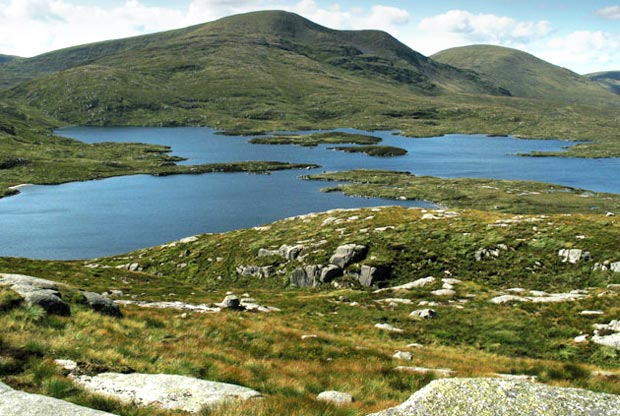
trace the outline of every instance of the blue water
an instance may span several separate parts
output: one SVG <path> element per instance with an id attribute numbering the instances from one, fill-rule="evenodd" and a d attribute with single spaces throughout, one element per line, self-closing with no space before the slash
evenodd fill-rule
<path id="1" fill-rule="evenodd" d="M 286 217 L 337 208 L 398 204 L 410 206 L 429 206 L 425 202 L 403 201 L 399 202 L 347 197 L 337 193 L 320 193 L 325 183 L 298 180 L 298 176 L 315 172 L 361 168 L 401 170 L 417 174 L 444 177 L 480 177 L 537 180 L 593 190 L 620 193 L 620 159 L 528 158 L 514 155 L 534 151 L 557 151 L 567 146 L 567 142 L 555 140 L 544 141 L 457 135 L 425 139 L 409 139 L 386 132 L 371 133 L 384 138 L 383 144 L 407 148 L 409 155 L 392 158 L 377 158 L 329 150 L 324 145 L 313 148 L 284 145 L 250 145 L 245 137 L 222 137 L 209 128 L 72 128 L 59 130 L 58 134 L 91 143 L 104 141 L 143 142 L 172 146 L 172 154 L 188 158 L 185 164 L 254 160 L 272 160 L 320 164 L 322 168 L 312 171 L 284 171 L 266 175 L 227 173 L 157 177 L 139 175 L 52 186 L 33 186 L 22 188 L 20 195 L 0 200 L 0 256 L 15 256 L 46 259 L 78 259 L 117 254 L 205 232 L 219 232 L 259 225 Z"/>

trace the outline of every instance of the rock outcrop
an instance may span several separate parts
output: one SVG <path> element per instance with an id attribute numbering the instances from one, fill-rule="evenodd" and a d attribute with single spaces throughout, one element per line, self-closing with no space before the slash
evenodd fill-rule
<path id="1" fill-rule="evenodd" d="M 289 261 L 297 259 L 297 258 L 305 247 L 302 245 L 297 245 L 291 246 L 287 245 L 283 245 L 277 250 L 270 250 L 261 248 L 258 253 L 258 257 L 271 256 L 279 256 Z"/>
<path id="2" fill-rule="evenodd" d="M 329 261 L 330 264 L 333 264 L 343 269 L 349 265 L 360 261 L 364 260 L 366 256 L 368 251 L 368 247 L 363 245 L 351 244 L 347 244 L 337 247 L 335 252 L 332 256 Z"/>
<path id="3" fill-rule="evenodd" d="M 87 408 L 57 399 L 40 395 L 32 394 L 14 390 L 8 386 L 0 382 L 0 415 L 13 416 L 47 416 L 51 415 L 58 416 L 113 416 L 112 414 Z"/>
<path id="4" fill-rule="evenodd" d="M 505 416 L 535 416 L 544 415 L 563 416 L 586 415 L 615 416 L 620 415 L 620 396 L 593 392 L 581 389 L 553 387 L 534 383 L 487 378 L 463 378 L 461 379 L 446 379 L 436 380 L 414 394 L 405 402 L 399 406 L 376 413 L 369 416 L 451 416 L 455 415 L 474 416 L 482 415 Z"/>
<path id="5" fill-rule="evenodd" d="M 582 260 L 587 261 L 592 259 L 590 252 L 579 249 L 562 249 L 558 251 L 558 255 L 561 259 L 563 263 L 576 264 Z"/>
<path id="6" fill-rule="evenodd" d="M 245 387 L 231 384 L 208 381 L 177 375 L 132 373 L 132 374 L 104 373 L 93 377 L 85 376 L 78 376 L 74 378 L 75 382 L 89 392 L 110 397 L 127 402 L 133 402 L 141 406 L 156 405 L 165 409 L 180 410 L 188 412 L 197 413 L 206 407 L 210 407 L 226 401 L 235 400 L 241 401 L 261 397 L 260 393 Z"/>
<path id="7" fill-rule="evenodd" d="M 342 276 L 343 272 L 341 268 L 331 264 L 324 267 L 320 265 L 311 265 L 295 269 L 292 273 L 290 279 L 290 283 L 293 285 L 301 288 L 306 287 L 317 287 L 324 283 L 328 283 L 332 281 L 337 277 Z"/>
<path id="8" fill-rule="evenodd" d="M 359 283 L 363 286 L 369 287 L 374 285 L 379 282 L 384 281 L 388 279 L 390 275 L 390 269 L 386 267 L 379 266 L 373 267 L 375 266 L 362 265 L 360 272 L 359 279 Z"/>
<path id="9" fill-rule="evenodd" d="M 10 286 L 11 289 L 23 297 L 27 304 L 39 306 L 44 309 L 47 313 L 65 316 L 70 316 L 70 308 L 68 304 L 62 300 L 57 283 L 47 280 L 25 275 L 13 274 L 0 274 L 0 285 Z"/>

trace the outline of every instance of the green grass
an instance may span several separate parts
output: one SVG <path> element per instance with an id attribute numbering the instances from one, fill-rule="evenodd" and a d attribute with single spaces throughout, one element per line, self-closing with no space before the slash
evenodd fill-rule
<path id="1" fill-rule="evenodd" d="M 323 189 L 324 192 L 342 192 L 346 195 L 392 199 L 419 200 L 429 201 L 444 207 L 473 209 L 521 214 L 543 213 L 596 213 L 603 214 L 620 211 L 620 197 L 616 194 L 598 193 L 585 190 L 538 182 L 526 181 L 463 178 L 449 179 L 413 175 L 406 172 L 399 172 L 375 170 L 354 170 L 342 172 L 330 172 L 306 176 L 304 179 L 343 182 L 347 183 Z"/>
<path id="2" fill-rule="evenodd" d="M 401 148 L 390 146 L 355 146 L 357 147 L 349 146 L 340 146 L 329 148 L 334 150 L 341 151 L 349 153 L 363 153 L 369 156 L 382 157 L 388 157 L 401 156 L 407 154 L 407 150 Z"/>
<path id="3" fill-rule="evenodd" d="M 65 283 L 62 296 L 71 302 L 76 288 L 100 292 L 109 289 L 123 290 L 123 298 L 146 300 L 180 300 L 193 303 L 218 303 L 229 289 L 238 294 L 246 292 L 263 304 L 280 308 L 281 312 L 250 314 L 242 312 L 181 316 L 180 311 L 123 307 L 124 319 L 102 317 L 79 303 L 72 303 L 72 317 L 45 316 L 19 304 L 2 309 L 0 318 L 7 329 L 0 335 L 0 379 L 15 387 L 52 396 L 123 415 L 174 415 L 154 408 L 143 409 L 90 395 L 73 385 L 51 361 L 56 358 L 71 358 L 92 374 L 107 371 L 164 372 L 244 385 L 262 392 L 266 399 L 241 405 L 232 404 L 204 412 L 213 415 L 247 414 L 362 415 L 397 404 L 430 381 L 434 376 L 395 372 L 396 365 L 409 365 L 457 370 L 459 376 L 481 376 L 496 372 L 537 375 L 545 383 L 620 394 L 620 377 L 603 378 L 592 373 L 600 368 L 616 371 L 620 366 L 620 352 L 593 344 L 573 344 L 573 336 L 592 332 L 592 324 L 612 320 L 619 311 L 617 293 L 606 290 L 607 283 L 620 283 L 620 274 L 591 271 L 593 262 L 571 265 L 560 262 L 557 249 L 578 247 L 591 252 L 595 261 L 618 260 L 615 245 L 620 226 L 617 220 L 597 215 L 516 216 L 464 210 L 455 218 L 424 220 L 420 209 L 385 208 L 336 211 L 277 222 L 265 227 L 199 237 L 197 242 L 175 244 L 137 251 L 122 257 L 80 262 L 61 262 L 0 258 L 0 271 L 34 275 Z M 444 277 L 448 271 L 459 280 L 456 299 L 469 299 L 465 304 L 440 300 L 435 320 L 416 320 L 408 316 L 421 300 L 438 300 L 429 293 L 442 284 L 396 293 L 374 293 L 353 284 L 352 288 L 299 290 L 286 287 L 286 277 L 300 263 L 256 256 L 259 248 L 304 241 L 305 264 L 325 263 L 336 246 L 348 241 L 369 245 L 368 262 L 392 266 L 392 285 L 428 276 Z M 505 289 L 516 286 L 553 292 L 590 288 L 591 296 L 575 302 L 548 304 L 525 304 L 495 305 L 487 301 Z M 315 401 L 316 394 L 329 388 L 353 393 L 356 401 L 340 410 Z M 261 279 L 240 278 L 233 269 L 236 264 L 269 264 L 285 272 Z M 476 249 L 493 247 L 503 243 L 509 247 L 497 258 L 477 262 L 473 256 Z M 396 350 L 411 350 L 415 359 L 410 363 L 391 359 Z M 403 329 L 402 335 L 378 331 L 373 325 L 384 322 Z M 135 272 L 110 267 L 132 261 L 139 262 L 145 271 Z M 396 297 L 410 299 L 411 305 L 391 305 L 377 300 Z M 603 310 L 605 315 L 593 318 L 578 314 L 583 310 Z M 407 344 L 417 342 L 425 347 L 408 349 Z M 304 334 L 317 334 L 317 338 L 301 340 Z M 190 265 L 184 269 L 175 266 L 181 261 Z"/>
<path id="4" fill-rule="evenodd" d="M 249 142 L 252 144 L 284 145 L 295 145 L 313 147 L 322 144 L 345 144 L 372 145 L 382 142 L 380 138 L 374 136 L 339 132 L 328 132 L 326 133 L 316 133 L 305 135 L 279 135 L 267 137 L 258 137 L 250 139 Z"/>

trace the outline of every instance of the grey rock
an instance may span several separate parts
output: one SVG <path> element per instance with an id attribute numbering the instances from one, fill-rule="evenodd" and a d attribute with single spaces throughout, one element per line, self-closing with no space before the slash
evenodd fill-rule
<path id="1" fill-rule="evenodd" d="M 237 273 L 243 276 L 249 276 L 256 277 L 260 278 L 269 276 L 269 270 L 272 268 L 268 266 L 262 267 L 251 265 L 241 265 L 236 267 Z"/>
<path id="2" fill-rule="evenodd" d="M 503 416 L 536 416 L 541 415 L 564 416 L 584 415 L 597 416 L 620 416 L 620 396 L 593 392 L 581 389 L 553 387 L 542 384 L 489 378 L 437 379 L 414 394 L 405 402 L 399 406 L 376 413 L 371 416 L 451 416 L 455 415 L 472 416 L 484 415 Z"/>
<path id="3" fill-rule="evenodd" d="M 433 374 L 439 377 L 452 377 L 457 373 L 453 370 L 448 368 L 438 368 L 416 367 L 403 366 L 399 366 L 395 368 L 396 371 L 400 371 L 418 374 Z"/>
<path id="4" fill-rule="evenodd" d="M 290 283 L 295 286 L 302 288 L 312 287 L 316 287 L 320 285 L 321 267 L 316 265 L 311 265 L 302 268 L 298 268 L 293 271 L 290 278 Z"/>
<path id="5" fill-rule="evenodd" d="M 620 273 L 620 262 L 612 262 L 614 263 L 610 263 L 609 268 L 611 271 L 616 273 Z"/>
<path id="6" fill-rule="evenodd" d="M 398 328 L 386 323 L 377 323 L 379 324 L 375 324 L 375 328 L 389 332 L 399 333 L 403 333 L 404 332 L 402 329 Z"/>
<path id="7" fill-rule="evenodd" d="M 345 405 L 353 402 L 353 396 L 347 393 L 340 392 L 336 391 L 324 391 L 317 396 L 318 401 L 328 402 L 334 404 L 338 406 Z"/>
<path id="8" fill-rule="evenodd" d="M 370 287 L 378 282 L 384 281 L 388 279 L 390 274 L 389 268 L 379 266 L 375 267 L 366 265 L 363 265 L 360 272 L 359 281 L 362 286 Z"/>
<path id="9" fill-rule="evenodd" d="M 104 315 L 106 315 L 119 318 L 123 316 L 121 311 L 119 307 L 109 298 L 96 293 L 90 292 L 82 292 L 82 296 L 83 295 L 88 305 L 91 309 Z"/>
<path id="10" fill-rule="evenodd" d="M 331 265 L 331 264 L 321 269 L 320 280 L 323 283 L 328 283 L 339 277 L 343 275 L 343 272 L 341 268 L 335 265 Z"/>
<path id="11" fill-rule="evenodd" d="M 575 264 L 582 260 L 586 261 L 592 258 L 590 253 L 586 251 L 579 249 L 560 249 L 557 256 L 561 257 L 563 263 Z"/>
<path id="12" fill-rule="evenodd" d="M 333 255 L 330 259 L 328 263 L 336 265 L 343 269 L 350 264 L 358 262 L 365 259 L 369 248 L 363 245 L 350 244 L 346 244 L 338 247 Z"/>
<path id="13" fill-rule="evenodd" d="M 451 297 L 456 295 L 456 293 L 454 290 L 450 289 L 438 289 L 440 290 L 435 290 L 430 293 L 435 296 L 447 297 Z"/>
<path id="14" fill-rule="evenodd" d="M 422 309 L 411 312 L 410 316 L 425 319 L 430 319 L 435 318 L 437 314 L 435 310 L 431 309 Z"/>
<path id="15" fill-rule="evenodd" d="M 283 245 L 279 248 L 278 252 L 280 256 L 287 260 L 294 260 L 299 256 L 302 251 L 304 247 L 303 245 L 287 246 L 289 245 Z"/>
<path id="16" fill-rule="evenodd" d="M 134 272 L 132 271 L 137 271 L 141 268 L 140 267 L 139 263 L 130 263 L 127 268 L 128 270 Z"/>
<path id="17" fill-rule="evenodd" d="M 225 309 L 240 310 L 242 309 L 241 303 L 239 299 L 236 295 L 227 295 L 224 299 L 220 305 L 221 307 Z"/>
<path id="18" fill-rule="evenodd" d="M 13 290 L 24 298 L 27 304 L 39 306 L 44 309 L 47 313 L 68 316 L 70 315 L 70 306 L 62 300 L 60 292 L 58 290 L 58 286 L 55 282 L 30 276 L 14 274 L 0 274 L 0 285 L 8 285 Z"/>
<path id="19" fill-rule="evenodd" d="M 57 399 L 40 395 L 32 394 L 14 390 L 8 386 L 0 382 L 0 415 L 5 416 L 47 416 L 51 415 L 58 416 L 113 416 L 112 414 L 87 408 Z"/>
<path id="20" fill-rule="evenodd" d="M 207 381 L 189 377 L 175 375 L 157 374 L 144 374 L 136 373 L 130 374 L 104 373 L 93 377 L 84 376 L 74 377 L 75 382 L 89 392 L 106 396 L 126 402 L 133 402 L 142 406 L 155 405 L 165 409 L 182 410 L 187 412 L 198 413 L 205 407 L 212 407 L 226 401 L 235 400 L 242 401 L 262 396 L 259 392 L 237 385 Z"/>
<path id="21" fill-rule="evenodd" d="M 412 353 L 408 352 L 401 351 L 397 351 L 393 356 L 394 359 L 409 361 L 413 361 L 413 357 Z"/>
<path id="22" fill-rule="evenodd" d="M 376 290 L 374 293 L 379 293 L 390 290 L 396 290 L 394 291 L 403 290 L 409 290 L 415 288 L 420 288 L 429 285 L 433 284 L 436 280 L 433 276 L 427 276 L 429 277 L 421 278 L 416 280 L 402 285 L 386 288 Z"/>

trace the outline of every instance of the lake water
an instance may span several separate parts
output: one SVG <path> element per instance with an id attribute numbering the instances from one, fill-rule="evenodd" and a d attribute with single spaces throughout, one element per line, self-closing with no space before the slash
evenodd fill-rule
<path id="1" fill-rule="evenodd" d="M 188 158 L 185 164 L 255 160 L 272 160 L 319 164 L 322 168 L 312 171 L 283 171 L 265 175 L 226 173 L 156 177 L 140 175 L 52 186 L 32 186 L 23 188 L 20 195 L 0 200 L 0 256 L 15 256 L 45 259 L 78 259 L 117 254 L 205 232 L 219 232 L 254 226 L 291 216 L 331 209 L 396 204 L 410 206 L 429 206 L 423 202 L 350 198 L 337 193 L 320 193 L 325 183 L 299 180 L 297 176 L 315 172 L 361 168 L 401 170 L 417 174 L 444 177 L 479 177 L 535 180 L 606 192 L 620 193 L 620 159 L 528 158 L 514 155 L 534 151 L 555 151 L 567 146 L 567 142 L 555 140 L 544 141 L 457 135 L 425 139 L 404 138 L 388 132 L 371 133 L 384 138 L 383 144 L 407 148 L 409 155 L 392 158 L 377 158 L 328 150 L 325 145 L 312 148 L 284 145 L 250 145 L 247 138 L 219 136 L 209 128 L 72 128 L 59 130 L 58 134 L 91 143 L 105 141 L 135 141 L 173 146 L 172 154 Z"/>

